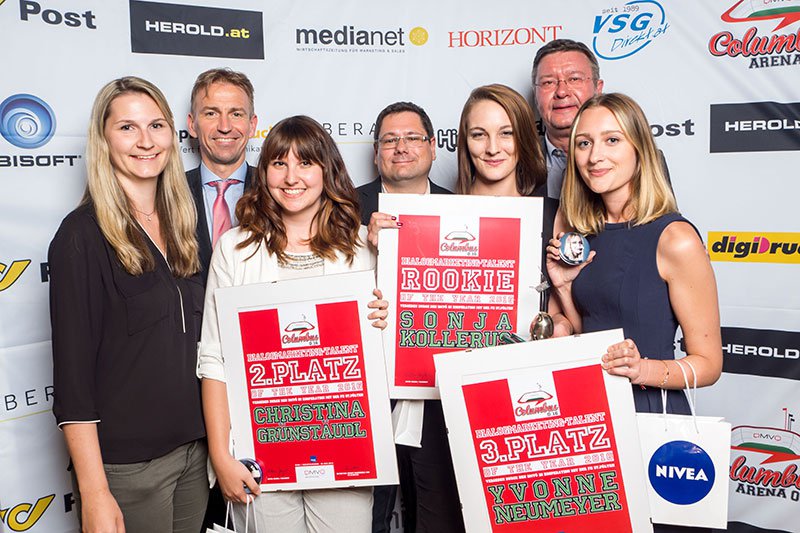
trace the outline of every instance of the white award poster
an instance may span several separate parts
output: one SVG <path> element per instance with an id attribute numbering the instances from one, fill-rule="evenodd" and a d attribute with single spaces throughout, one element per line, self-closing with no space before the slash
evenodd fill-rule
<path id="1" fill-rule="evenodd" d="M 583 335 L 480 349 L 435 356 L 443 407 L 467 532 L 520 532 L 537 531 L 575 533 L 589 532 L 652 533 L 646 479 L 641 453 L 631 385 L 626 378 L 608 375 L 599 364 L 608 346 L 623 340 L 622 329 Z"/>
<path id="2" fill-rule="evenodd" d="M 398 484 L 381 334 L 366 318 L 370 311 L 366 305 L 373 299 L 374 275 L 372 270 L 218 289 L 215 293 L 218 307 L 235 457 L 254 459 L 263 471 L 262 490 L 270 491 Z"/>
<path id="3" fill-rule="evenodd" d="M 536 198 L 489 197 L 485 196 L 380 194 L 379 211 L 397 216 L 402 227 L 381 230 L 379 237 L 378 285 L 390 303 L 390 322 L 384 336 L 384 342 L 391 397 L 405 399 L 435 399 L 439 397 L 433 360 L 433 354 L 498 345 L 498 337 L 504 332 L 515 333 L 527 339 L 530 321 L 538 311 L 539 296 L 534 287 L 540 283 L 543 199 Z"/>

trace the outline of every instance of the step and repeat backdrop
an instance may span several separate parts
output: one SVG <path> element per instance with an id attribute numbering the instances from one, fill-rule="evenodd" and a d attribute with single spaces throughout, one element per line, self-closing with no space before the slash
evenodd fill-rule
<path id="1" fill-rule="evenodd" d="M 630 0 L 503 1 L 488 6 L 481 1 L 329 2 L 322 0 L 190 0 L 179 4 L 132 0 L 0 0 L 0 354 L 0 531 L 77 532 L 76 514 L 67 471 L 68 458 L 51 412 L 53 395 L 49 328 L 47 247 L 62 218 L 77 205 L 85 184 L 84 154 L 87 122 L 94 95 L 111 78 L 133 74 L 153 81 L 164 91 L 173 107 L 186 168 L 199 165 L 197 145 L 188 136 L 186 121 L 191 87 L 198 72 L 223 65 L 248 74 L 255 85 L 258 128 L 248 147 L 248 161 L 255 165 L 263 139 L 275 122 L 289 115 L 307 114 L 324 124 L 338 143 L 357 186 L 375 177 L 371 138 L 377 112 L 397 99 L 415 101 L 432 115 L 438 151 L 431 178 L 444 187 L 454 186 L 456 133 L 461 107 L 473 87 L 499 81 L 531 98 L 531 61 L 540 46 L 559 37 L 584 41 L 598 55 L 606 91 L 623 91 L 641 102 L 667 160 L 680 209 L 702 232 L 718 278 L 725 371 L 718 384 L 700 393 L 700 414 L 724 415 L 732 424 L 729 531 L 799 531 L 800 493 L 800 394 L 800 217 L 800 0 Z"/>

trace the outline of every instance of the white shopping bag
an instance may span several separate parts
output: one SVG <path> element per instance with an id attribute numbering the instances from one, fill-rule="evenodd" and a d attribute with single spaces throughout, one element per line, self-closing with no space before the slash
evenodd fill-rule
<path id="1" fill-rule="evenodd" d="M 649 500 L 653 523 L 726 529 L 728 504 L 728 472 L 730 461 L 730 443 L 731 425 L 719 417 L 696 417 L 694 395 L 689 393 L 688 379 L 681 362 L 676 361 L 683 374 L 692 415 L 666 414 L 666 391 L 662 391 L 663 413 L 637 413 L 637 418 L 644 465 L 647 471 Z M 684 362 L 691 368 L 696 392 L 696 376 L 689 362 Z"/>

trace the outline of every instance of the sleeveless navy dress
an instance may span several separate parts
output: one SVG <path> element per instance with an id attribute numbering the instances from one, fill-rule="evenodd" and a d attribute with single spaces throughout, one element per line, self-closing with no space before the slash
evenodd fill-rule
<path id="1" fill-rule="evenodd" d="M 678 323 L 670 304 L 667 284 L 660 278 L 657 267 L 656 255 L 659 238 L 669 224 L 676 221 L 688 222 L 676 212 L 661 217 L 650 223 L 638 226 L 630 226 L 626 223 L 608 223 L 598 235 L 588 237 L 591 248 L 597 252 L 592 262 L 585 267 L 573 282 L 572 289 L 573 298 L 583 320 L 583 331 L 587 333 L 610 329 L 623 328 L 625 337 L 635 342 L 642 357 L 665 360 L 674 358 L 674 341 Z M 647 387 L 644 391 L 636 384 L 633 389 L 636 412 L 662 412 L 661 390 L 657 387 Z M 690 414 L 688 403 L 682 391 L 668 390 L 668 412 L 678 414 Z M 653 365 L 651 373 L 663 377 L 663 364 Z M 671 373 L 678 370 L 671 364 Z"/>

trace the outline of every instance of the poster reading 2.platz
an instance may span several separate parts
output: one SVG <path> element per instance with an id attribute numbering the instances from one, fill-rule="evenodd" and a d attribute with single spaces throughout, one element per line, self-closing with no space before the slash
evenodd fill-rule
<path id="1" fill-rule="evenodd" d="M 397 483 L 397 471 L 391 433 L 387 385 L 379 331 L 366 319 L 371 292 L 375 285 L 373 271 L 367 271 L 219 289 L 215 292 L 219 312 L 235 457 L 255 459 L 263 471 L 262 490 L 308 489 Z"/>
<path id="2" fill-rule="evenodd" d="M 538 311 L 539 295 L 534 288 L 541 282 L 542 199 L 451 195 L 380 194 L 379 211 L 396 216 L 401 225 L 398 229 L 382 229 L 379 235 L 378 281 L 391 303 L 390 315 L 393 319 L 385 332 L 384 341 L 392 398 L 434 399 L 438 396 L 433 358 L 434 354 L 498 345 L 499 336 L 505 332 L 514 333 L 527 338 L 530 321 Z"/>
<path id="3" fill-rule="evenodd" d="M 591 531 L 650 532 L 648 502 L 631 389 L 628 379 L 607 375 L 600 366 L 600 357 L 609 345 L 622 340 L 621 330 L 435 356 L 443 405 L 467 531 L 518 532 L 533 531 L 575 533 Z"/>

